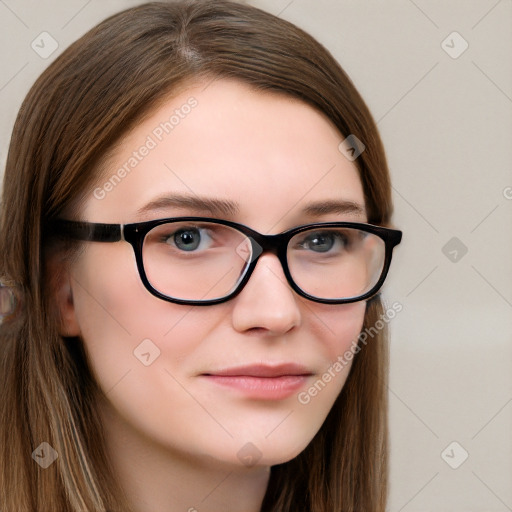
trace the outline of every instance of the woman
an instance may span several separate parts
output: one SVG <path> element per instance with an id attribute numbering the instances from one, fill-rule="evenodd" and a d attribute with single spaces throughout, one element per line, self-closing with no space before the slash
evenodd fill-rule
<path id="1" fill-rule="evenodd" d="M 45 71 L 28 94 L 15 125 L 6 168 L 2 203 L 0 276 L 17 287 L 23 307 L 2 325 L 2 365 L 0 509 L 6 511 L 298 511 L 385 511 L 387 444 L 386 382 L 387 364 L 384 312 L 378 293 L 402 233 L 388 228 L 391 215 L 390 184 L 384 153 L 374 122 L 355 88 L 327 51 L 299 28 L 254 8 L 229 2 L 180 2 L 146 4 L 110 17 L 76 42 Z M 373 328 L 370 341 L 359 335 Z"/>

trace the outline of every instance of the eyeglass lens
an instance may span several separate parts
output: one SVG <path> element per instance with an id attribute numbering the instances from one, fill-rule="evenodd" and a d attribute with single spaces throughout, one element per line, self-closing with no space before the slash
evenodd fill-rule
<path id="1" fill-rule="evenodd" d="M 144 240 L 142 252 L 143 266 L 148 280 L 152 287 L 162 294 L 172 298 L 186 300 L 211 300 L 227 296 L 235 290 L 247 271 L 253 256 L 253 249 L 249 237 L 232 227 L 214 223 L 182 221 L 159 225 L 148 232 Z M 332 228 L 316 227 L 296 234 L 290 239 L 287 250 L 287 260 L 290 273 L 296 285 L 309 295 L 324 299 L 343 299 L 361 296 L 372 289 L 380 279 L 385 261 L 385 243 L 379 236 L 359 229 L 343 227 Z"/>

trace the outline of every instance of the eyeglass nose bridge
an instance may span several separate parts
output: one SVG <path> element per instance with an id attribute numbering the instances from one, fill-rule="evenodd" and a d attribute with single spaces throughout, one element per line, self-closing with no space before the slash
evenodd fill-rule
<path id="1" fill-rule="evenodd" d="M 257 261 L 263 253 L 274 253 L 283 264 L 283 258 L 286 258 L 286 248 L 288 241 L 283 236 L 283 234 L 269 235 L 265 235 L 255 232 L 250 233 L 245 233 L 246 238 L 236 247 L 235 252 L 252 267 L 256 265 Z M 248 246 L 247 241 L 250 241 L 250 249 Z"/>
<path id="2" fill-rule="evenodd" d="M 239 244 L 235 250 L 240 257 L 246 262 L 247 266 L 243 277 L 239 284 L 237 294 L 243 289 L 251 277 L 259 259 L 262 254 L 274 254 L 278 258 L 285 276 L 292 289 L 297 290 L 297 287 L 293 281 L 288 268 L 287 257 L 286 255 L 290 234 L 284 233 L 269 235 L 265 235 L 252 230 L 244 233 L 246 238 Z M 251 247 L 249 248 L 247 243 L 249 240 Z M 250 261 L 249 258 L 249 251 L 250 253 Z"/>

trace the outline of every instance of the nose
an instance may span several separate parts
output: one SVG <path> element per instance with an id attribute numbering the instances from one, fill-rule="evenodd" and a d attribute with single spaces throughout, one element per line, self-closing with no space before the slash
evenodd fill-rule
<path id="1" fill-rule="evenodd" d="M 289 286 L 278 258 L 272 254 L 262 254 L 249 280 L 241 292 L 233 300 L 234 302 L 232 316 L 233 327 L 240 332 L 252 330 L 263 330 L 270 335 L 282 335 L 301 325 L 301 312 L 299 306 L 300 297 Z"/>

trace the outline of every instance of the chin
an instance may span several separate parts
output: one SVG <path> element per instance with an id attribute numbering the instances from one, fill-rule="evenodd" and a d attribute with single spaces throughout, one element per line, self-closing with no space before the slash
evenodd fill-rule
<path id="1" fill-rule="evenodd" d="M 298 435 L 296 431 L 294 436 L 275 435 L 273 439 L 271 434 L 269 438 L 255 439 L 247 439 L 245 442 L 235 441 L 237 459 L 235 464 L 249 466 L 271 466 L 285 463 L 297 457 L 311 442 L 312 436 L 304 434 L 303 436 Z"/>

